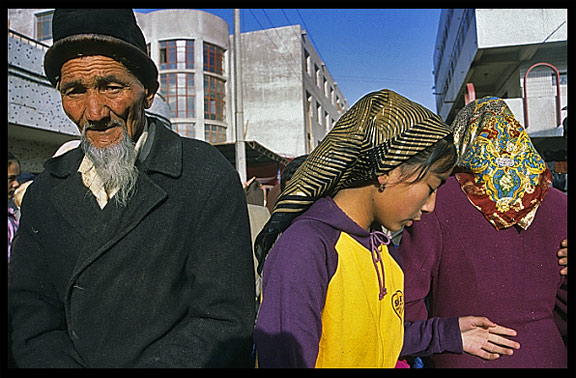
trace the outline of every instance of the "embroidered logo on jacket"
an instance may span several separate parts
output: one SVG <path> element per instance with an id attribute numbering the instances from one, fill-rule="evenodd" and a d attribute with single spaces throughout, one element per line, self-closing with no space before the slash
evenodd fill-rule
<path id="1" fill-rule="evenodd" d="M 401 290 L 397 290 L 393 295 L 391 298 L 393 310 L 400 319 L 402 321 L 404 309 L 404 304 L 403 293 Z"/>

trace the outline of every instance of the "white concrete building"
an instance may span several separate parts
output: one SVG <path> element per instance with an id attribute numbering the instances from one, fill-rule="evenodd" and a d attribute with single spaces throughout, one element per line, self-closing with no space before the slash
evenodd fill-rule
<path id="1" fill-rule="evenodd" d="M 207 12 L 185 9 L 164 9 L 145 14 L 135 13 L 138 22 L 144 34 L 149 47 L 149 53 L 159 69 L 160 93 L 167 101 L 171 109 L 171 120 L 174 130 L 186 137 L 191 137 L 208 141 L 212 143 L 221 143 L 231 138 L 229 92 L 226 87 L 230 80 L 229 57 L 229 37 L 228 24 L 222 19 Z"/>
<path id="2" fill-rule="evenodd" d="M 298 25 L 262 30 L 242 34 L 242 76 L 244 100 L 244 116 L 247 140 L 256 140 L 282 155 L 295 156 L 310 153 L 348 108 L 348 104 L 328 70 L 309 40 L 304 30 Z"/>
<path id="3" fill-rule="evenodd" d="M 489 95 L 503 98 L 532 137 L 561 136 L 564 128 L 558 127 L 566 116 L 566 112 L 562 110 L 568 103 L 567 78 L 567 9 L 444 9 L 441 14 L 434 58 L 434 70 L 437 113 L 450 123 L 458 112 L 471 97 L 479 98 Z"/>
<path id="4" fill-rule="evenodd" d="M 348 107 L 345 99 L 312 45 L 299 25 L 242 33 L 242 72 L 244 127 L 245 140 L 257 142 L 277 154 L 289 158 L 310 152 L 325 135 L 339 117 Z M 171 106 L 173 128 L 183 135 L 203 139 L 212 143 L 235 142 L 234 108 L 233 36 L 229 32 L 230 26 L 222 19 L 207 12 L 191 9 L 163 9 L 146 13 L 136 13 L 136 17 L 150 46 L 150 56 L 156 61 L 160 72 L 161 92 Z"/>

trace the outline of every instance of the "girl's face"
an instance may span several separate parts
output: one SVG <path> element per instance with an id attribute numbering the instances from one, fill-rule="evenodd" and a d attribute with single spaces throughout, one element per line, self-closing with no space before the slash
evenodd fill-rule
<path id="1" fill-rule="evenodd" d="M 385 188 L 382 192 L 377 189 L 373 191 L 373 211 L 376 221 L 390 231 L 398 231 L 404 226 L 411 226 L 414 221 L 420 220 L 422 213 L 429 213 L 434 210 L 437 190 L 446 180 L 449 176 L 450 172 L 440 174 L 434 173 L 430 170 L 423 179 L 415 183 L 410 183 L 411 177 L 403 181 L 400 179 L 401 175 L 400 167 L 396 167 L 387 175 L 380 176 L 378 180 L 380 184 L 384 184 Z"/>

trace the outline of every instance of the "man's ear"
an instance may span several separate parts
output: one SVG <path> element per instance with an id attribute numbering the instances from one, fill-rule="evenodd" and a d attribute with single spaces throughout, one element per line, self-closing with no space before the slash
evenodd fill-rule
<path id="1" fill-rule="evenodd" d="M 149 109 L 152 105 L 153 104 L 154 98 L 156 91 L 153 91 L 148 88 L 145 88 L 145 92 L 146 92 L 144 104 L 146 109 Z"/>

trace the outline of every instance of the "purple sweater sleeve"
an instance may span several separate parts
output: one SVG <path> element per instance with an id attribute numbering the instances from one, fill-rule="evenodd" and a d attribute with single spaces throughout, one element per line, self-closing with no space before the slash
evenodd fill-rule
<path id="1" fill-rule="evenodd" d="M 321 317 L 329 281 L 336 269 L 337 255 L 329 245 L 333 245 L 322 229 L 306 227 L 307 222 L 296 222 L 284 232 L 271 251 L 265 263 L 263 281 L 262 300 L 254 333 L 254 337 L 258 358 L 258 366 L 263 368 L 314 367 L 317 358 L 322 329 Z"/>
<path id="2" fill-rule="evenodd" d="M 463 347 L 460 332 L 458 317 L 444 318 L 433 317 L 425 320 L 404 323 L 404 344 L 400 356 L 407 357 L 407 356 L 422 357 L 429 356 L 433 354 L 446 352 L 463 353 Z"/>

